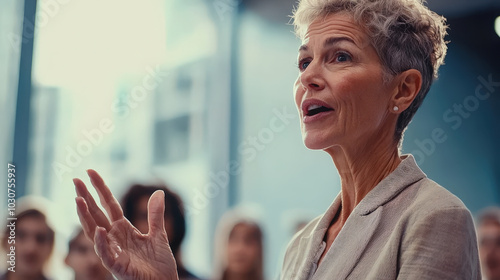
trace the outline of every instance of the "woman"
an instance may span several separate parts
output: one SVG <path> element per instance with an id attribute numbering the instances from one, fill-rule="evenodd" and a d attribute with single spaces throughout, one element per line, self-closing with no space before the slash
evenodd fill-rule
<path id="1" fill-rule="evenodd" d="M 0 277 L 1 280 L 44 280 L 48 279 L 44 273 L 44 267 L 48 264 L 54 248 L 54 231 L 49 224 L 45 209 L 39 205 L 29 203 L 36 200 L 30 198 L 19 203 L 18 212 L 16 216 L 17 220 L 14 221 L 14 227 L 5 226 L 5 231 L 2 240 L 3 247 L 7 252 L 10 262 L 8 271 Z M 9 258 L 14 253 L 15 259 Z M 14 228 L 15 234 L 10 233 Z"/>
<path id="2" fill-rule="evenodd" d="M 74 274 L 74 280 L 112 280 L 113 278 L 106 268 L 103 267 L 101 261 L 95 253 L 92 242 L 86 238 L 82 229 L 78 228 L 73 237 L 70 239 L 69 244 L 68 253 L 64 260 L 65 264 L 73 270 Z"/>
<path id="3" fill-rule="evenodd" d="M 215 237 L 215 271 L 214 280 L 263 280 L 263 238 L 262 231 L 256 220 L 248 215 L 246 209 L 235 209 L 224 214 L 218 225 Z"/>
<path id="4" fill-rule="evenodd" d="M 295 99 L 301 120 L 301 129 L 305 145 L 311 149 L 322 149 L 332 157 L 341 178 L 341 191 L 324 214 L 313 221 L 294 237 L 288 247 L 281 274 L 282 279 L 481 279 L 475 232 L 470 212 L 459 199 L 431 180 L 418 168 L 412 155 L 400 155 L 399 149 L 405 129 L 425 97 L 446 53 L 444 19 L 424 7 L 421 0 L 301 0 L 293 17 L 297 32 L 302 41 L 298 60 L 299 74 L 295 86 Z M 138 266 L 142 261 L 151 260 L 150 256 L 136 260 L 131 258 L 138 253 L 133 246 L 118 250 L 109 245 L 112 240 L 123 242 L 140 238 L 116 235 L 114 230 L 122 227 L 121 210 L 96 172 L 90 171 L 89 175 L 105 200 L 104 205 L 111 214 L 112 225 L 100 215 L 90 213 L 99 211 L 82 182 L 76 181 L 80 196 L 77 200 L 79 214 L 91 237 L 96 233 L 95 242 L 104 262 L 120 277 L 148 276 L 148 270 Z M 162 230 L 162 224 L 160 219 L 150 231 L 147 242 L 164 245 L 167 241 Z M 155 193 L 150 200 L 150 211 L 154 213 L 163 207 L 160 193 Z M 159 271 L 173 270 L 173 259 L 167 265 L 164 253 L 155 252 L 163 262 L 153 268 Z M 127 234 L 132 234 L 132 229 L 125 225 Z M 96 224 L 106 228 L 95 230 Z M 170 279 L 177 279 L 173 272 Z"/>
<path id="5" fill-rule="evenodd" d="M 485 280 L 496 280 L 500 279 L 500 208 L 496 207 L 489 207 L 482 211 L 476 221 L 479 249 L 480 262 L 482 266 L 482 273 Z"/>

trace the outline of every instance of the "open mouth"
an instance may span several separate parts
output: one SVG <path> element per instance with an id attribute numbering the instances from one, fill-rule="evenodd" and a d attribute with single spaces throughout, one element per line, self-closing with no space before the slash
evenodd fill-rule
<path id="1" fill-rule="evenodd" d="M 323 112 L 326 112 L 333 111 L 333 109 L 328 107 L 317 105 L 311 105 L 307 107 L 306 117 L 307 116 L 313 116 Z"/>
<path id="2" fill-rule="evenodd" d="M 303 101 L 301 106 L 303 119 L 303 123 L 310 123 L 322 119 L 327 116 L 331 114 L 335 109 L 328 103 L 322 100 L 314 98 L 312 98 Z"/>

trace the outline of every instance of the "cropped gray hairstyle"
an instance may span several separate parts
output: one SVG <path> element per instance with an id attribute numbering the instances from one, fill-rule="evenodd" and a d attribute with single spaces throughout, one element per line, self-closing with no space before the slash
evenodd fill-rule
<path id="1" fill-rule="evenodd" d="M 447 48 L 444 37 L 447 33 L 446 19 L 429 10 L 424 4 L 422 0 L 299 0 L 298 6 L 295 10 L 292 18 L 297 36 L 303 40 L 308 27 L 314 20 L 324 18 L 331 14 L 343 12 L 353 16 L 354 20 L 366 30 L 372 45 L 376 50 L 384 68 L 384 81 L 386 82 L 396 75 L 410 69 L 417 69 L 422 75 L 422 86 L 418 94 L 408 109 L 401 113 L 398 119 L 395 132 L 395 140 L 401 141 L 403 133 L 426 96 L 434 79 L 437 78 L 438 69 L 443 63 Z"/>

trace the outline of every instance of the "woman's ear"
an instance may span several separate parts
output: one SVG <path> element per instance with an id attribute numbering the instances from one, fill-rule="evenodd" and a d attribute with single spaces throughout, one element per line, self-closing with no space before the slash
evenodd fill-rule
<path id="1" fill-rule="evenodd" d="M 392 97 L 392 101 L 391 108 L 397 105 L 399 113 L 405 111 L 409 107 L 420 91 L 422 84 L 422 77 L 421 72 L 415 69 L 410 69 L 398 75 L 397 80 L 397 89 Z"/>

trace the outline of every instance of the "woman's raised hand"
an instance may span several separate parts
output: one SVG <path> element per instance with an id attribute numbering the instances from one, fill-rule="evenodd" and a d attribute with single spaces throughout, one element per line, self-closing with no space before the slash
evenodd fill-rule
<path id="1" fill-rule="evenodd" d="M 155 192 L 151 197 L 148 203 L 148 216 L 149 230 L 148 234 L 142 234 L 124 217 L 122 209 L 118 202 L 97 172 L 89 169 L 87 172 L 99 196 L 101 204 L 108 214 L 109 220 L 100 209 L 82 181 L 78 179 L 74 179 L 77 195 L 76 201 L 78 215 L 86 236 L 94 242 L 95 248 L 105 267 L 118 279 L 129 280 L 152 280 L 159 279 L 174 280 L 178 279 L 175 259 L 170 248 L 164 225 L 164 212 L 165 206 L 164 193 L 160 191 Z"/>

